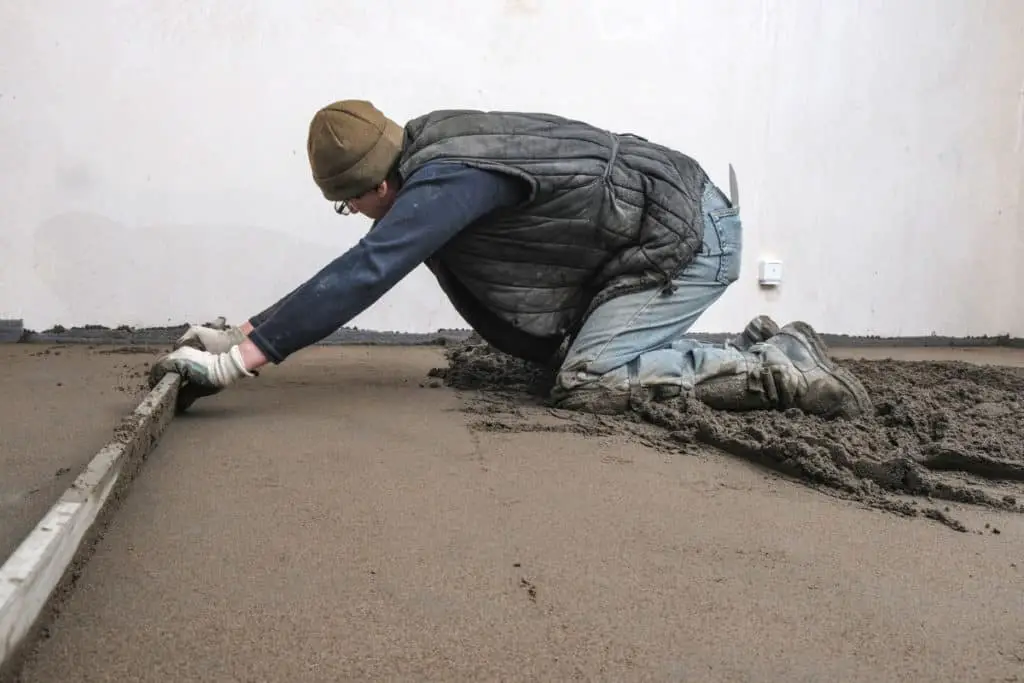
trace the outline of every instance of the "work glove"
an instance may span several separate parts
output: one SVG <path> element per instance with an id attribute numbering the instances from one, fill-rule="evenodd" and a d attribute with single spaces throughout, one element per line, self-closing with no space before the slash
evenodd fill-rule
<path id="1" fill-rule="evenodd" d="M 243 377 L 253 377 L 253 373 L 246 370 L 237 344 L 224 353 L 211 353 L 186 346 L 175 350 L 157 360 L 149 371 L 149 388 L 155 387 L 169 371 L 179 374 L 182 380 L 176 406 L 177 412 L 182 412 L 199 398 L 218 393 L 226 387 Z"/>
<path id="2" fill-rule="evenodd" d="M 195 325 L 190 325 L 188 329 L 174 344 L 174 348 L 190 347 L 215 353 L 226 353 L 233 347 L 245 340 L 247 336 L 236 326 L 219 328 Z"/>

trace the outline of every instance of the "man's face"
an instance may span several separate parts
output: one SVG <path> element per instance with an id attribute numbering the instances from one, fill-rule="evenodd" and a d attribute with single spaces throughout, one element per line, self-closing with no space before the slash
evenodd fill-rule
<path id="1" fill-rule="evenodd" d="M 347 213 L 354 214 L 362 214 L 374 220 L 382 218 L 390 208 L 394 201 L 394 192 L 385 180 L 380 185 L 364 194 L 341 203 L 341 205 L 347 209 Z"/>

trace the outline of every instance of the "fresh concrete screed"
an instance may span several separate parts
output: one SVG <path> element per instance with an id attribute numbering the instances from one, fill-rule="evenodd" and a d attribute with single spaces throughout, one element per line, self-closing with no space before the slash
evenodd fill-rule
<path id="1" fill-rule="evenodd" d="M 1024 514 L 947 503 L 969 533 L 958 533 L 930 519 L 909 519 L 834 498 L 695 442 L 674 442 L 683 452 L 669 453 L 619 421 L 579 420 L 483 391 L 452 392 L 426 380 L 429 370 L 446 364 L 441 348 L 378 347 L 312 348 L 225 393 L 198 403 L 168 431 L 125 497 L 120 492 L 144 456 L 130 448 L 120 456 L 123 467 L 105 500 L 122 508 L 107 524 L 105 509 L 91 531 L 105 530 L 98 545 L 83 533 L 82 554 L 56 592 L 60 614 L 42 613 L 48 629 L 20 666 L 21 681 L 344 680 L 646 679 L 851 681 L 1005 679 L 1019 672 L 1024 646 L 1019 620 Z M 1022 364 L 1024 356 L 1010 349 L 962 349 L 943 353 L 984 363 Z M 902 353 L 920 359 L 943 351 Z M 159 418 L 149 428 L 159 437 Z"/>
<path id="2" fill-rule="evenodd" d="M 74 567 L 85 560 L 95 536 L 100 531 L 142 462 L 153 448 L 174 414 L 173 409 L 181 379 L 174 373 L 165 376 L 115 430 L 114 438 L 97 453 L 88 465 L 0 568 L 0 674 L 16 665 L 18 657 L 45 615 L 47 604 L 70 586 Z"/>

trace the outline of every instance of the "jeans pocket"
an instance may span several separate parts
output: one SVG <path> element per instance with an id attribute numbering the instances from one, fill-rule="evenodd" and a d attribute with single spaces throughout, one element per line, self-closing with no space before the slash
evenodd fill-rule
<path id="1" fill-rule="evenodd" d="M 707 255 L 719 260 L 716 279 L 720 284 L 729 285 L 738 280 L 741 272 L 742 252 L 742 237 L 743 227 L 738 208 L 728 207 L 709 211 L 705 215 L 705 229 L 712 233 L 705 237 L 705 247 L 710 251 Z"/>

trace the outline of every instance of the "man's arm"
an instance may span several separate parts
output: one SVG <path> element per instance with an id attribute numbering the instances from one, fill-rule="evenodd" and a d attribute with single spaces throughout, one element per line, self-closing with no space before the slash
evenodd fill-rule
<path id="1" fill-rule="evenodd" d="M 466 227 L 485 215 L 524 200 L 527 190 L 523 182 L 510 176 L 451 163 L 426 165 L 407 180 L 389 211 L 360 242 L 326 266 L 282 301 L 271 314 L 249 333 L 249 340 L 269 362 L 279 363 L 294 352 L 321 340 L 357 316 Z"/>
<path id="2" fill-rule="evenodd" d="M 515 178 L 451 163 L 425 165 L 407 181 L 390 210 L 360 242 L 272 307 L 272 312 L 252 330 L 249 323 L 225 333 L 217 330 L 213 342 L 231 344 L 226 350 L 200 350 L 184 346 L 161 358 L 150 368 L 149 385 L 154 387 L 169 371 L 179 374 L 183 381 L 176 409 L 183 410 L 199 397 L 212 395 L 269 362 L 279 363 L 290 354 L 327 336 L 371 305 L 401 279 L 476 220 L 493 211 L 516 204 L 528 196 L 524 182 Z"/>

